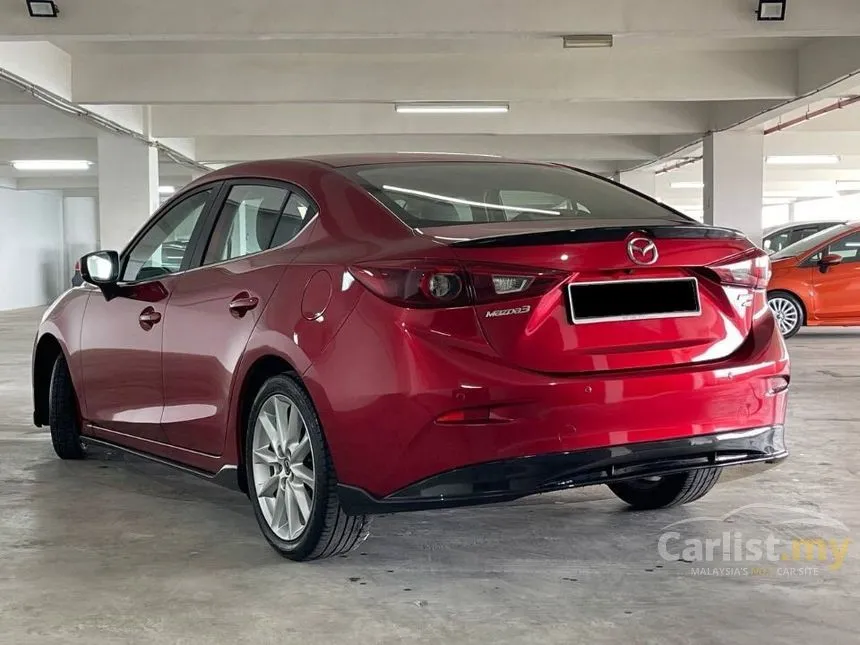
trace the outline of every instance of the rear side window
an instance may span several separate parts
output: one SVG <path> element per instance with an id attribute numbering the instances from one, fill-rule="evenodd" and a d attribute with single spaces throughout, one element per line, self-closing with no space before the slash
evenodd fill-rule
<path id="1" fill-rule="evenodd" d="M 315 213 L 315 207 L 304 197 L 283 187 L 267 185 L 242 184 L 232 186 L 221 210 L 204 259 L 204 265 L 238 258 L 282 245 L 293 239 Z"/>
<path id="2" fill-rule="evenodd" d="M 560 222 L 582 219 L 646 219 L 690 223 L 694 221 L 610 182 L 566 168 L 533 164 L 473 162 L 427 162 L 423 163 L 385 164 L 347 168 L 341 170 L 375 196 L 406 224 L 415 228 L 493 222 L 556 220 Z"/>

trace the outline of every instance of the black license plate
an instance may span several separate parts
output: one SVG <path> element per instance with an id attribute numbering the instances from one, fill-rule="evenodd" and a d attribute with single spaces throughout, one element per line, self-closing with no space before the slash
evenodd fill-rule
<path id="1" fill-rule="evenodd" d="M 697 316 L 701 313 L 698 286 L 696 278 L 672 278 L 668 279 L 643 279 L 572 283 L 568 285 L 568 301 L 571 321 L 575 324 L 602 322 Z"/>

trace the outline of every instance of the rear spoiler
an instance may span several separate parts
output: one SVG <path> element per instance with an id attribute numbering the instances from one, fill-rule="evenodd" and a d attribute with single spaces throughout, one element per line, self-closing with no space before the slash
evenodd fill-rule
<path id="1" fill-rule="evenodd" d="M 744 234 L 735 229 L 693 225 L 658 225 L 641 227 L 635 226 L 618 226 L 557 230 L 502 235 L 452 242 L 450 246 L 462 248 L 495 248 L 525 246 L 554 245 L 577 243 L 618 241 L 626 239 L 631 233 L 639 233 L 655 239 L 744 239 Z"/>

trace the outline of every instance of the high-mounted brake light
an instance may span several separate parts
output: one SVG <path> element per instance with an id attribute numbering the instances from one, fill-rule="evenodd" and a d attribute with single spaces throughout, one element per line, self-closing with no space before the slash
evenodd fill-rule
<path id="1" fill-rule="evenodd" d="M 348 270 L 362 284 L 380 297 L 401 306 L 423 308 L 467 306 L 474 304 L 483 304 L 543 295 L 568 275 L 562 271 L 515 266 L 488 264 L 471 264 L 455 265 L 417 261 L 397 261 L 355 266 Z"/>
<path id="2" fill-rule="evenodd" d="M 770 259 L 766 252 L 760 249 L 754 249 L 741 256 L 737 256 L 727 263 L 707 267 L 716 274 L 722 284 L 746 287 L 754 289 L 766 289 L 771 276 L 771 268 Z"/>

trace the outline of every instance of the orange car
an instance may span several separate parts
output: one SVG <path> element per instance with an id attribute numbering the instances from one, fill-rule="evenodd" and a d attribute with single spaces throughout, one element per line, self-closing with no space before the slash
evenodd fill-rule
<path id="1" fill-rule="evenodd" d="M 768 287 L 768 300 L 784 337 L 791 337 L 803 326 L 839 326 L 860 325 L 860 221 L 831 227 L 786 247 L 771 256 L 773 274 Z"/>

